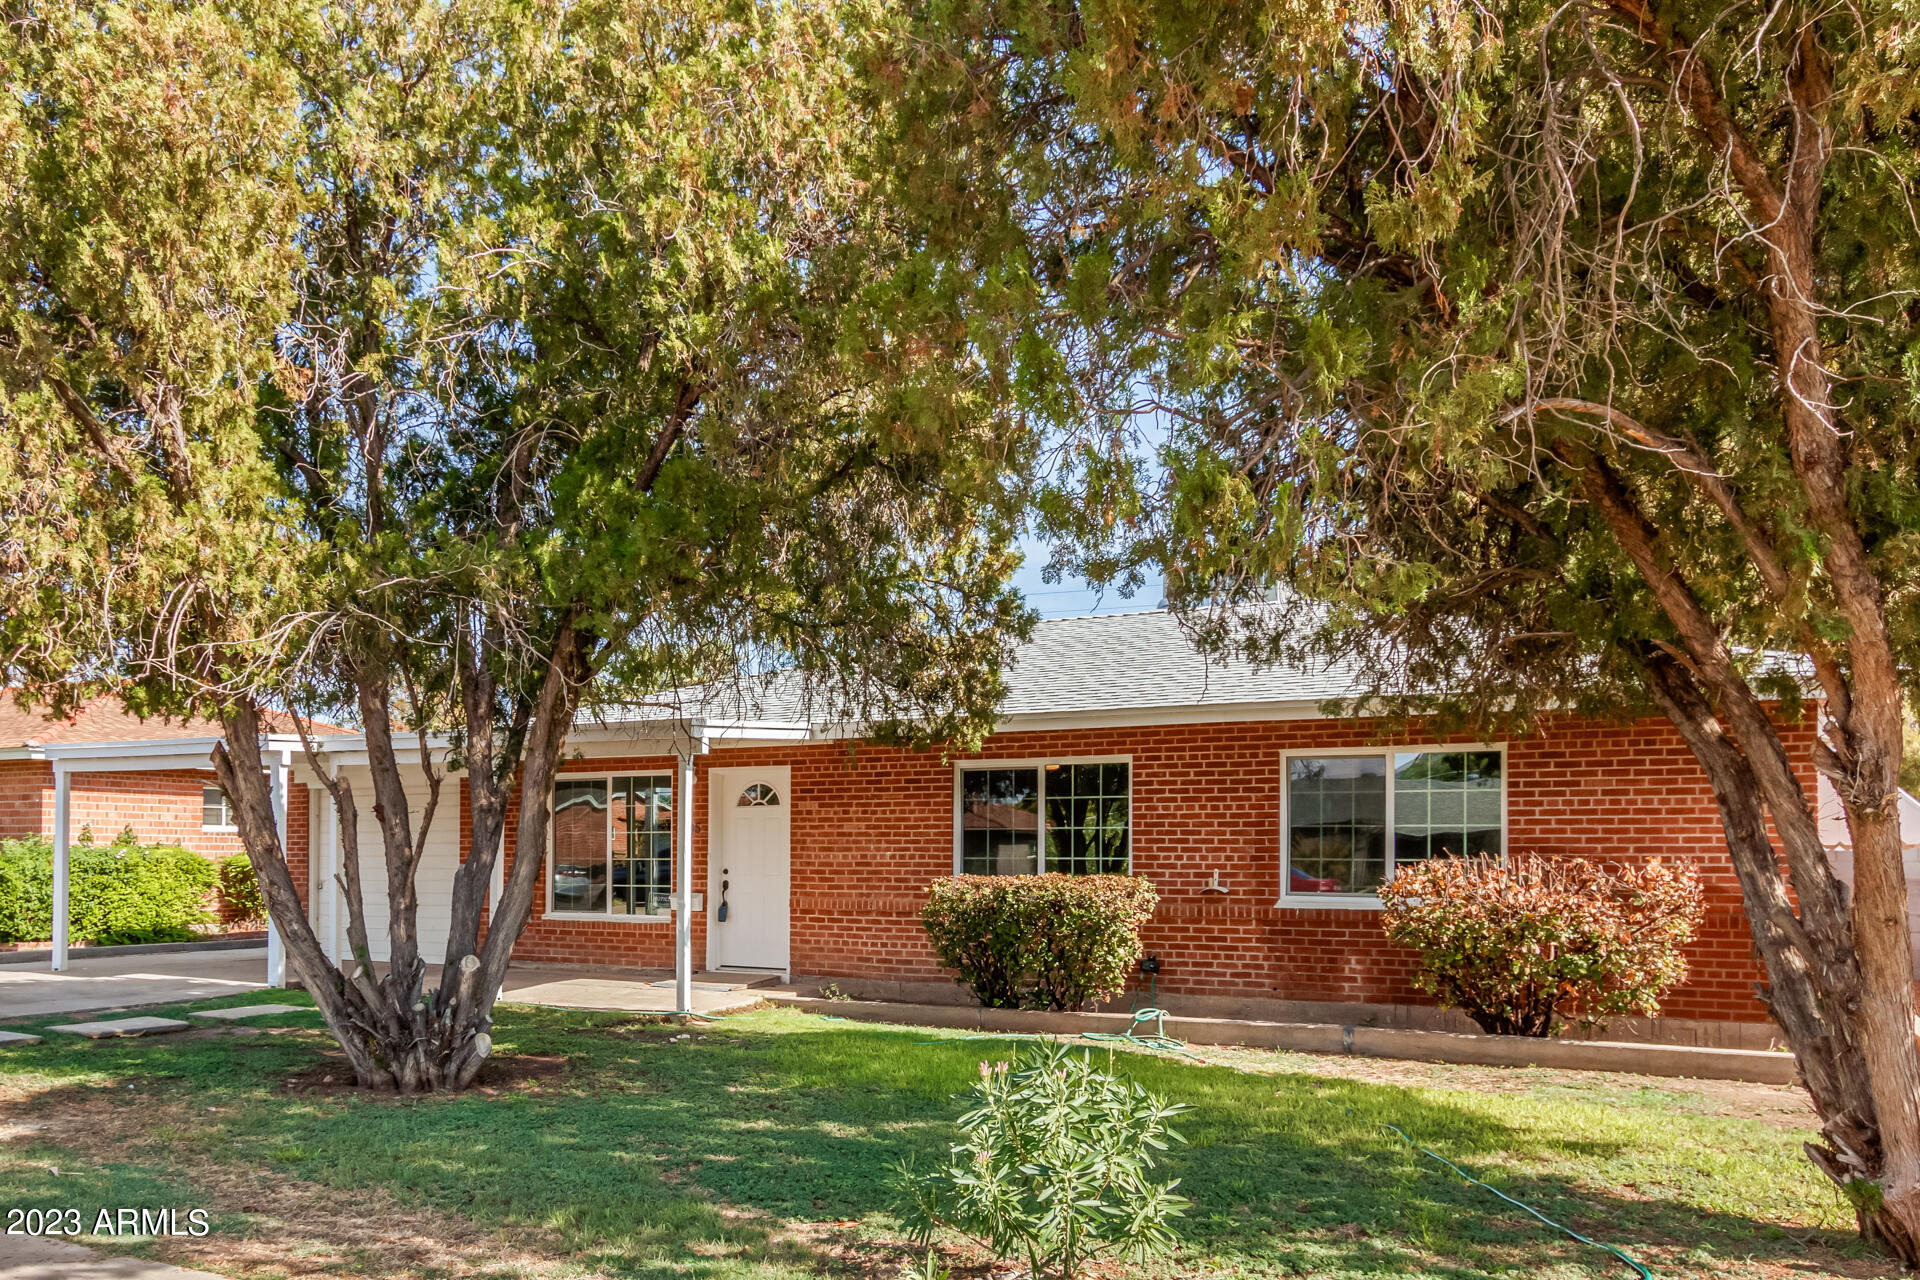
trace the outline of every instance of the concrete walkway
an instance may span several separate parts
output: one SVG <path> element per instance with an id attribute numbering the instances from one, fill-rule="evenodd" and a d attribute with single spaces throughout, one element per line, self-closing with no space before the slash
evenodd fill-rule
<path id="1" fill-rule="evenodd" d="M 193 951 L 131 956 L 75 957 L 66 973 L 53 973 L 44 962 L 0 965 L 0 1018 L 98 1011 L 157 1004 L 189 1002 L 266 988 L 266 950 L 262 947 L 242 950 Z"/>
<path id="2" fill-rule="evenodd" d="M 265 988 L 265 949 L 250 949 L 89 958 L 76 957 L 67 973 L 52 973 L 44 962 L 0 965 L 0 1018 L 107 1011 L 162 1004 L 185 1003 Z M 582 966 L 520 965 L 508 969 L 504 997 L 508 1002 L 590 1010 L 673 1013 L 677 1007 L 670 972 Z M 761 998 L 755 987 L 771 984 L 775 979 L 753 975 L 696 973 L 693 1011 L 712 1014 L 753 1004 Z"/>
<path id="3" fill-rule="evenodd" d="M 60 1238 L 0 1235 L 0 1280 L 224 1280 L 214 1274 L 136 1258 L 107 1256 Z"/>
<path id="4" fill-rule="evenodd" d="M 510 967 L 505 981 L 503 999 L 510 1003 L 600 1011 L 671 1012 L 677 1010 L 671 973 L 648 970 L 618 970 L 586 966 L 526 965 Z M 693 976 L 692 1008 L 695 1013 L 718 1013 L 755 1004 L 764 996 L 758 988 L 774 985 L 776 977 L 699 972 Z"/>

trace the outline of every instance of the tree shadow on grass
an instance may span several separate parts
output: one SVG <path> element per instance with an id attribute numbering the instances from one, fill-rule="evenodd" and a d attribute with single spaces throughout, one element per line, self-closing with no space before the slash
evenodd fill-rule
<path id="1" fill-rule="evenodd" d="M 632 1017 L 509 1009 L 496 1029 L 498 1052 L 568 1056 L 570 1071 L 508 1094 L 410 1100 L 285 1096 L 277 1090 L 322 1047 L 315 1035 L 179 1042 L 109 1042 L 49 1055 L 49 1105 L 61 1090 L 126 1076 L 231 1110 L 221 1156 L 334 1186 L 373 1186 L 483 1222 L 533 1227 L 556 1235 L 586 1263 L 631 1274 L 736 1275 L 763 1268 L 809 1270 L 805 1249 L 778 1230 L 778 1220 L 873 1220 L 884 1235 L 902 1158 L 940 1159 L 980 1062 L 1014 1058 L 1017 1044 L 773 1014 L 693 1032 Z M 1619 1263 L 1564 1238 L 1442 1169 L 1374 1121 L 1387 1121 L 1551 1217 L 1629 1248 L 1796 1260 L 1815 1250 L 1859 1256 L 1848 1232 L 1816 1231 L 1791 1240 L 1741 1208 L 1747 1202 L 1687 1182 L 1713 1173 L 1716 1147 L 1792 1138 L 1700 1116 L 1636 1115 L 1612 1124 L 1593 1102 L 1496 1100 L 1307 1075 L 1260 1076 L 1121 1052 L 1112 1066 L 1193 1109 L 1176 1123 L 1188 1140 L 1164 1166 L 1194 1203 L 1180 1226 L 1186 1267 L 1266 1273 L 1387 1274 L 1466 1278 L 1511 1265 L 1517 1274 L 1625 1274 Z"/>

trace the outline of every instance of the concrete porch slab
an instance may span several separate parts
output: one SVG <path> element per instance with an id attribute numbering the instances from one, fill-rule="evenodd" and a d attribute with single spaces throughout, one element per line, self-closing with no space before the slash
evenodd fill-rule
<path id="1" fill-rule="evenodd" d="M 303 1011 L 303 1007 L 278 1003 L 267 1003 L 189 1012 L 191 1017 L 231 1021 L 248 1018 Z"/>
<path id="2" fill-rule="evenodd" d="M 106 1020 L 48 1026 L 47 1030 L 94 1039 L 138 1036 L 167 1033 L 187 1028 L 190 1024 L 183 1020 L 146 1016 Z"/>
<path id="3" fill-rule="evenodd" d="M 41 1043 L 41 1036 L 18 1032 L 0 1030 L 0 1045 Z"/>
<path id="4" fill-rule="evenodd" d="M 509 968 L 502 997 L 505 1002 L 595 1011 L 651 1013 L 678 1013 L 673 980 L 657 970 L 621 970 L 590 966 L 518 965 Z M 691 1013 L 719 1013 L 750 1006 L 762 1000 L 762 991 L 743 985 L 735 975 L 701 973 L 696 976 Z"/>
<path id="5" fill-rule="evenodd" d="M 774 986 L 780 983 L 782 975 L 771 973 L 744 973 L 700 971 L 692 975 L 692 985 L 695 990 L 712 991 L 736 991 Z M 653 980 L 649 985 L 664 988 L 674 988 L 677 979 L 667 977 Z"/>

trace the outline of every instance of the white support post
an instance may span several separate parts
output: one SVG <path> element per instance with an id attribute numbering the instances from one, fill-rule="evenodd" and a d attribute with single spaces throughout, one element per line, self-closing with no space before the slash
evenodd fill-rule
<path id="1" fill-rule="evenodd" d="M 329 960 L 337 966 L 342 958 L 340 918 L 342 909 L 338 880 L 341 868 L 340 835 L 337 814 L 329 798 L 322 806 L 323 842 L 324 855 L 321 861 L 323 879 L 319 889 L 326 952 Z"/>
<path id="2" fill-rule="evenodd" d="M 693 869 L 693 819 L 695 775 L 693 746 L 691 741 L 681 759 L 676 813 L 679 892 L 677 896 L 675 918 L 675 975 L 676 1007 L 680 1012 L 692 1013 L 692 899 L 694 878 Z"/>
<path id="3" fill-rule="evenodd" d="M 488 897 L 488 927 L 492 928 L 492 922 L 497 915 L 501 898 L 504 890 L 504 870 L 506 839 L 506 832 L 503 826 L 500 840 L 496 848 L 490 879 Z"/>
<path id="4" fill-rule="evenodd" d="M 289 834 L 289 791 L 292 752 L 284 749 L 274 757 L 270 769 L 271 798 L 275 824 L 283 857 L 287 853 Z M 267 932 L 267 987 L 272 988 L 286 988 L 286 961 L 283 940 L 269 912 Z"/>
<path id="5" fill-rule="evenodd" d="M 499 906 L 504 889 L 504 868 L 507 832 L 503 824 L 500 841 L 496 849 L 489 889 L 487 927 L 490 932 L 498 916 Z M 496 1001 L 503 1000 L 506 993 L 504 979 L 495 994 Z"/>
<path id="6" fill-rule="evenodd" d="M 51 967 L 53 972 L 65 972 L 69 967 L 70 885 L 71 776 L 63 765 L 54 763 L 55 798 L 53 866 L 52 941 Z"/>

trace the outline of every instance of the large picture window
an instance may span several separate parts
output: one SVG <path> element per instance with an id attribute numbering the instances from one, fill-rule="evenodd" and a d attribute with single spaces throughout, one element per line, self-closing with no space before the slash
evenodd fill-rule
<path id="1" fill-rule="evenodd" d="M 1286 896 L 1371 895 L 1404 864 L 1433 857 L 1501 854 L 1504 850 L 1503 752 L 1493 748 L 1433 749 L 1370 754 L 1292 755 L 1284 760 Z"/>
<path id="2" fill-rule="evenodd" d="M 561 915 L 599 915 L 619 917 L 669 917 L 671 910 L 673 811 L 672 775 L 657 774 L 558 780 L 554 786 L 549 912 Z"/>
<path id="3" fill-rule="evenodd" d="M 1073 874 L 1126 873 L 1130 866 L 1130 765 L 1121 761 L 1062 761 L 962 767 L 959 788 L 959 868 L 962 873 L 1012 875 L 1057 872 Z"/>

